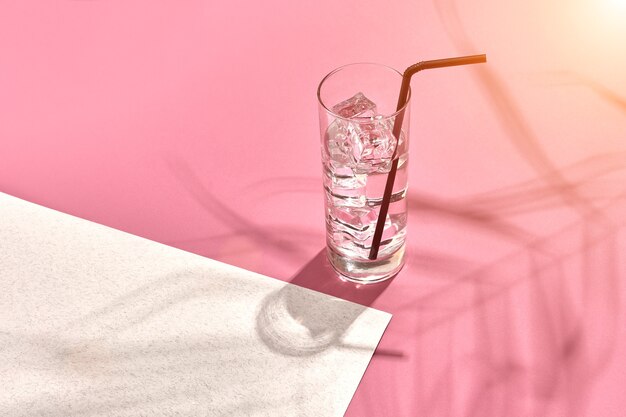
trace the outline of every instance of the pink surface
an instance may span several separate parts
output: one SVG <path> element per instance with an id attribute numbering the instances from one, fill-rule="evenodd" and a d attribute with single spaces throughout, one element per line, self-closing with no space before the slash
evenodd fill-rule
<path id="1" fill-rule="evenodd" d="M 260 2 L 75 0 L 71 1 L 7 1 L 0 3 L 0 191 L 218 260 L 360 302 L 395 314 L 348 411 L 348 416 L 567 416 L 618 417 L 626 410 L 625 250 L 626 192 L 626 55 L 624 50 L 626 2 L 617 0 L 501 3 L 493 0 L 299 2 L 274 0 Z M 419 60 L 485 52 L 490 62 L 479 68 L 448 69 L 418 75 L 413 84 L 410 184 L 409 258 L 407 267 L 392 281 L 376 287 L 355 288 L 334 279 L 324 258 L 323 201 L 315 90 L 322 75 L 342 64 L 361 61 L 380 62 L 401 69 Z"/>

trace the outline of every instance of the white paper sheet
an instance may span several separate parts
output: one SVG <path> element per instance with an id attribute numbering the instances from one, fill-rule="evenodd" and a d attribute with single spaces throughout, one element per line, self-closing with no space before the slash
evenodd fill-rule
<path id="1" fill-rule="evenodd" d="M 342 416 L 391 317 L 385 313 L 299 287 L 186 252 L 46 208 L 0 193 L 0 380 L 0 415 L 5 416 L 314 416 Z"/>

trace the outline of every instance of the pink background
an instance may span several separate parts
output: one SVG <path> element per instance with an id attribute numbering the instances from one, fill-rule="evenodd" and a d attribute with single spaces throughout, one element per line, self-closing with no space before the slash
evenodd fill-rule
<path id="1" fill-rule="evenodd" d="M 625 246 L 623 225 L 626 221 L 626 53 L 626 0 L 597 0 L 502 2 L 494 0 L 373 1 L 286 1 L 247 2 L 123 0 L 23 1 L 0 2 L 0 191 L 205 256 L 392 312 L 394 317 L 349 408 L 347 416 L 508 416 L 623 417 L 626 406 Z M 380 62 L 402 70 L 415 61 L 486 52 L 489 62 L 481 67 L 448 69 L 419 74 L 413 81 L 410 182 L 409 258 L 407 266 L 392 282 L 360 289 L 335 280 L 321 252 L 325 245 L 316 92 L 318 81 L 333 68 L 351 62 Z"/>

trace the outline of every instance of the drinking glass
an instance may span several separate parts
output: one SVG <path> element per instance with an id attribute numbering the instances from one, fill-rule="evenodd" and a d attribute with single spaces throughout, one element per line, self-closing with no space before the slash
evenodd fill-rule
<path id="1" fill-rule="evenodd" d="M 359 283 L 375 283 L 391 278 L 399 272 L 404 265 L 407 218 L 407 204 L 406 200 L 407 184 L 409 137 L 410 93 L 405 103 L 398 109 L 398 96 L 403 75 L 391 67 L 373 63 L 356 63 L 343 66 L 332 71 L 322 79 L 317 91 L 319 113 L 325 208 L 327 251 L 330 263 L 343 279 Z M 388 174 L 391 168 L 393 158 L 398 158 L 398 165 L 388 213 L 384 221 L 384 229 L 378 255 L 375 260 L 369 257 Z M 396 121 L 402 124 L 398 138 L 392 132 Z"/>

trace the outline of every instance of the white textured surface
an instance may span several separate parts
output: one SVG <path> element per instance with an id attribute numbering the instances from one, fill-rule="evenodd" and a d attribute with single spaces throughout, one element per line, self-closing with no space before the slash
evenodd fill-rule
<path id="1" fill-rule="evenodd" d="M 0 193 L 0 416 L 336 416 L 343 414 L 389 321 L 390 314 L 354 304 L 221 263 L 58 212 Z"/>

